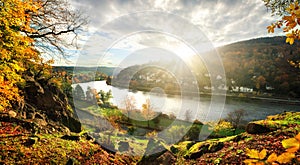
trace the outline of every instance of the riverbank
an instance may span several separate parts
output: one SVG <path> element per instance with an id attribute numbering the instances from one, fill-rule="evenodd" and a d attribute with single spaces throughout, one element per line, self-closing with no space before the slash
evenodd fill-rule
<path id="1" fill-rule="evenodd" d="M 219 92 L 211 93 L 200 92 L 184 91 L 183 93 L 179 91 L 164 91 L 164 94 L 169 97 L 182 97 L 187 98 L 204 97 L 208 98 L 215 97 L 226 97 L 226 99 L 231 99 L 245 101 L 259 101 L 273 103 L 278 103 L 294 105 L 300 105 L 300 99 L 293 98 L 279 97 L 273 97 L 269 96 L 267 97 L 263 96 L 259 96 L 248 93 L 230 93 L 226 92 L 218 93 Z M 137 91 L 144 92 L 151 92 L 152 95 L 162 95 L 162 93 L 156 93 L 151 91 L 151 89 L 145 88 L 129 88 L 129 91 L 134 92 L 139 92 Z M 113 86 L 120 89 L 127 89 L 127 88 L 119 86 Z"/>

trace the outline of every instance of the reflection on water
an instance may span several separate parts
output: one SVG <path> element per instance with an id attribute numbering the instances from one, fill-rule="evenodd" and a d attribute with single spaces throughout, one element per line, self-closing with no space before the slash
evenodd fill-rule
<path id="1" fill-rule="evenodd" d="M 179 96 L 167 96 L 164 92 L 159 89 L 157 89 L 149 93 L 139 91 L 133 92 L 126 89 L 122 89 L 106 85 L 105 81 L 93 81 L 95 82 L 82 83 L 80 84 L 84 91 L 86 91 L 88 86 L 94 88 L 98 91 L 102 90 L 108 92 L 106 91 L 112 90 L 113 98 L 111 101 L 114 105 L 116 105 L 121 109 L 125 107 L 125 98 L 129 95 L 135 96 L 136 102 L 136 107 L 140 110 L 146 99 L 149 98 L 153 107 L 155 111 L 162 112 L 166 114 L 174 114 L 177 118 L 185 120 L 188 112 L 191 120 L 197 119 L 203 122 L 217 120 L 221 118 L 225 118 L 228 113 L 235 110 L 239 109 L 243 109 L 247 111 L 246 121 L 250 121 L 252 120 L 263 119 L 269 115 L 281 113 L 285 111 L 300 111 L 300 105 L 290 105 L 273 103 L 253 101 L 240 101 L 228 98 L 225 105 L 223 99 L 217 100 L 219 99 L 215 99 L 212 103 L 210 98 L 204 97 L 198 97 L 182 98 Z"/>

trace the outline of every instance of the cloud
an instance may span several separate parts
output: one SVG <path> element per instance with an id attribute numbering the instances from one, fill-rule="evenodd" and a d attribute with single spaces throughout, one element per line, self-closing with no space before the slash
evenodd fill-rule
<path id="1" fill-rule="evenodd" d="M 124 55 L 150 45 L 155 45 L 162 46 L 173 42 L 165 40 L 167 39 L 161 35 L 152 35 L 149 31 L 158 29 L 166 32 L 165 35 L 174 35 L 174 37 L 182 38 L 189 42 L 195 43 L 204 42 L 209 42 L 209 40 L 216 46 L 247 39 L 268 36 L 266 27 L 276 19 L 271 17 L 264 6 L 263 1 L 259 0 L 129 0 L 87 0 L 83 1 L 79 0 L 71 0 L 71 4 L 76 8 L 83 10 L 90 16 L 90 30 L 87 34 L 90 38 L 85 38 L 86 42 L 82 54 L 89 58 L 85 61 L 95 61 L 97 57 L 111 47 L 117 51 L 111 51 L 112 55 L 118 53 Z M 156 11 L 151 16 L 148 11 Z M 106 60 L 110 63 L 114 63 L 112 60 Z M 126 53 L 120 53 L 122 49 Z M 204 38 L 202 42 L 198 40 Z M 197 33 L 195 28 L 198 28 Z M 210 40 L 205 39 L 206 37 Z"/>

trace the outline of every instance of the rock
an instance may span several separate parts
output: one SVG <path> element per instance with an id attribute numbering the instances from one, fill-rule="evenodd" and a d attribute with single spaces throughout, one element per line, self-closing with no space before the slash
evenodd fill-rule
<path id="1" fill-rule="evenodd" d="M 208 152 L 209 144 L 201 144 L 200 148 L 199 146 L 197 150 L 193 151 L 188 154 L 184 156 L 184 158 L 189 159 L 196 159 L 200 157 L 204 154 Z"/>
<path id="2" fill-rule="evenodd" d="M 68 140 L 79 141 L 80 140 L 80 136 L 72 135 L 65 135 L 61 137 L 61 139 Z"/>
<path id="3" fill-rule="evenodd" d="M 246 132 L 250 134 L 258 134 L 271 132 L 271 129 L 267 127 L 260 124 L 259 124 L 252 122 L 250 124 L 249 122 L 246 128 Z"/>
<path id="4" fill-rule="evenodd" d="M 24 144 L 26 147 L 29 147 L 36 143 L 38 141 L 38 137 L 29 137 Z"/>
<path id="5" fill-rule="evenodd" d="M 190 148 L 189 153 L 184 156 L 187 159 L 196 159 L 202 156 L 203 154 L 208 153 L 212 153 L 220 150 L 224 147 L 224 143 L 222 142 L 200 142 L 196 144 Z"/>
<path id="6" fill-rule="evenodd" d="M 155 140 L 152 138 L 150 138 L 148 142 L 146 150 L 143 157 L 142 158 L 138 164 L 139 165 L 147 165 L 152 164 L 154 165 L 159 164 L 156 159 L 168 151 L 164 146 L 161 141 Z"/>
<path id="7" fill-rule="evenodd" d="M 216 152 L 220 150 L 224 147 L 224 143 L 220 142 L 215 142 L 213 143 L 209 146 L 208 151 L 211 153 Z"/>
<path id="8" fill-rule="evenodd" d="M 167 151 L 160 156 L 154 161 L 152 162 L 147 163 L 151 165 L 155 165 L 160 164 L 160 165 L 175 164 L 176 162 L 176 157 L 169 151 Z"/>
<path id="9" fill-rule="evenodd" d="M 129 143 L 128 142 L 124 142 L 122 141 L 117 144 L 119 145 L 118 150 L 121 152 L 129 151 L 130 147 L 129 148 Z"/>
<path id="10" fill-rule="evenodd" d="M 32 77 L 27 76 L 25 79 L 26 81 L 26 85 L 24 88 L 24 97 L 26 105 L 23 111 L 29 112 L 27 118 L 43 118 L 44 115 L 47 121 L 49 120 L 60 123 L 66 127 L 70 128 L 70 131 L 78 133 L 81 132 L 81 124 L 78 119 L 76 115 L 72 110 L 68 102 L 67 96 L 57 87 L 53 84 L 49 83 L 47 79 L 43 78 L 36 80 Z"/>

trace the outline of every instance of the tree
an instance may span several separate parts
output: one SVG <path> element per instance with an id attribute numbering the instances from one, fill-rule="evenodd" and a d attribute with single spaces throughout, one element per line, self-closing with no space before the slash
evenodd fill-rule
<path id="1" fill-rule="evenodd" d="M 102 91 L 104 90 L 99 90 L 101 91 L 97 94 L 100 95 L 100 99 L 101 101 L 104 105 L 105 106 L 110 106 L 110 100 L 113 96 L 112 95 L 112 91 L 110 90 L 107 92 Z"/>
<path id="2" fill-rule="evenodd" d="M 298 3 L 298 0 L 262 0 L 265 2 L 265 6 L 269 9 L 271 10 L 272 14 L 277 15 L 283 16 L 281 19 L 267 27 L 269 33 L 274 33 L 274 29 L 277 28 L 282 28 L 284 33 L 286 34 L 286 43 L 293 44 L 295 40 L 299 40 L 300 38 L 300 31 L 299 27 L 300 23 L 300 7 Z M 300 68 L 300 60 L 296 60 L 296 61 L 292 60 L 288 60 L 291 65 L 297 68 Z"/>
<path id="3" fill-rule="evenodd" d="M 136 109 L 136 101 L 135 97 L 131 95 L 131 96 L 128 95 L 124 100 L 125 108 L 126 113 L 127 111 L 127 118 L 129 122 L 130 119 L 130 112 Z"/>
<path id="4" fill-rule="evenodd" d="M 34 46 L 38 47 L 40 51 L 46 51 L 47 53 L 56 51 L 52 50 L 55 48 L 59 53 L 65 55 L 64 47 L 65 48 L 72 46 L 77 46 L 76 42 L 78 37 L 78 33 L 83 30 L 83 28 L 87 23 L 87 19 L 82 12 L 76 10 L 72 10 L 68 1 L 66 0 L 34 0 L 39 3 L 39 7 L 35 13 L 30 15 L 31 19 L 30 23 L 33 28 L 33 30 L 22 29 L 21 31 L 31 38 L 35 40 Z M 66 41 L 66 35 L 70 38 Z"/>
<path id="5" fill-rule="evenodd" d="M 21 34 L 21 30 L 33 31 L 29 24 L 30 20 L 30 13 L 36 13 L 39 7 L 39 3 L 30 1 L 10 0 L 5 0 L 7 1 L 0 0 L 0 42 L 0 111 L 11 108 L 13 103 L 22 101 L 23 99 L 19 91 L 18 85 L 25 82 L 22 77 L 22 73 L 26 70 L 26 65 L 28 65 L 34 61 L 37 61 L 39 56 L 35 50 L 32 46 L 33 41 L 32 39 Z M 24 63 L 28 61 L 28 64 Z"/>
<path id="6" fill-rule="evenodd" d="M 84 100 L 85 98 L 84 92 L 81 86 L 79 84 L 77 85 L 76 86 L 73 93 L 75 99 Z"/>
<path id="7" fill-rule="evenodd" d="M 92 101 L 92 96 L 91 87 L 89 86 L 87 87 L 86 96 L 86 100 L 88 101 Z"/>
<path id="8" fill-rule="evenodd" d="M 71 11 L 66 0 L 0 0 L 0 111 L 8 110 L 18 103 L 24 102 L 20 88 L 25 87 L 25 79 L 27 75 L 37 80 L 45 75 L 50 77 L 45 80 L 50 80 L 52 77 L 47 74 L 50 74 L 52 60 L 46 62 L 42 57 L 43 53 L 49 52 L 53 52 L 53 47 L 61 52 L 65 49 L 62 47 L 70 44 L 65 42 L 64 43 L 66 36 L 63 34 L 75 34 L 75 38 L 76 38 L 78 31 L 86 22 L 79 12 Z"/>
<path id="9" fill-rule="evenodd" d="M 259 90 L 265 89 L 266 81 L 265 77 L 263 76 L 259 76 L 258 78 L 257 76 L 256 83 L 256 88 Z"/>
<path id="10" fill-rule="evenodd" d="M 247 114 L 245 110 L 241 109 L 237 110 L 231 112 L 227 114 L 226 120 L 230 122 L 231 123 L 234 130 L 234 132 L 235 132 L 239 125 L 242 121 L 243 119 L 246 115 Z"/>
<path id="11" fill-rule="evenodd" d="M 186 121 L 190 121 L 192 117 L 191 114 L 192 116 L 192 111 L 188 109 L 188 110 L 185 111 L 185 119 Z"/>
<path id="12" fill-rule="evenodd" d="M 142 106 L 142 113 L 145 118 L 147 121 L 147 125 L 149 128 L 150 124 L 150 120 L 155 116 L 154 108 L 152 104 L 151 103 L 150 99 L 148 98 L 147 97 L 146 101 Z"/>

